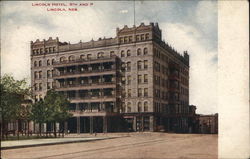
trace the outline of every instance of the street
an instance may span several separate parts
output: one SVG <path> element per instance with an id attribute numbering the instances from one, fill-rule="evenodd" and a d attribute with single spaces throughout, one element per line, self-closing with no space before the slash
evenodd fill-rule
<path id="1" fill-rule="evenodd" d="M 218 135 L 187 134 L 178 134 L 156 133 L 130 133 L 129 136 L 124 134 L 120 137 L 111 139 L 79 143 L 75 143 L 56 145 L 23 148 L 11 149 L 2 151 L 2 155 L 3 159 L 18 159 L 25 158 L 34 159 L 43 158 L 50 159 L 55 158 L 72 159 L 91 158 L 89 159 L 102 158 L 114 158 L 127 159 L 131 158 L 144 159 L 150 158 L 169 159 L 177 158 L 188 159 L 216 159 L 218 154 Z M 119 136 L 119 134 L 104 134 L 110 136 Z M 102 134 L 98 135 L 96 136 L 101 136 Z"/>

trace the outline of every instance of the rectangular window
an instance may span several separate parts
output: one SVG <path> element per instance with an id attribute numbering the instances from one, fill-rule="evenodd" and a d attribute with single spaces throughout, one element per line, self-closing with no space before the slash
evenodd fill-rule
<path id="1" fill-rule="evenodd" d="M 144 69 L 147 69 L 148 67 L 148 60 L 144 60 Z"/>
<path id="2" fill-rule="evenodd" d="M 127 71 L 131 71 L 131 62 L 127 62 Z"/>
<path id="3" fill-rule="evenodd" d="M 39 89 L 41 92 L 42 88 L 42 83 L 39 83 Z"/>
<path id="4" fill-rule="evenodd" d="M 35 91 L 38 90 L 38 84 L 36 84 L 38 83 L 34 84 L 34 89 Z"/>
<path id="5" fill-rule="evenodd" d="M 125 84 L 126 81 L 125 76 L 122 76 L 121 80 L 122 84 Z"/>
<path id="6" fill-rule="evenodd" d="M 132 42 L 132 36 L 129 36 L 129 42 Z"/>
<path id="7" fill-rule="evenodd" d="M 51 87 L 50 82 L 47 82 L 47 89 L 51 89 Z"/>
<path id="8" fill-rule="evenodd" d="M 130 85 L 131 83 L 131 76 L 129 74 L 127 77 L 127 84 Z"/>
<path id="9" fill-rule="evenodd" d="M 139 41 L 140 40 L 140 36 L 138 35 L 136 35 L 136 41 Z"/>
<path id="10" fill-rule="evenodd" d="M 87 54 L 87 59 L 91 59 L 91 54 Z"/>
<path id="11" fill-rule="evenodd" d="M 138 88 L 138 97 L 142 97 L 142 88 Z"/>
<path id="12" fill-rule="evenodd" d="M 148 97 L 148 88 L 144 88 L 144 97 Z"/>
<path id="13" fill-rule="evenodd" d="M 142 82 L 142 75 L 138 75 L 138 84 L 141 84 Z"/>
<path id="14" fill-rule="evenodd" d="M 128 89 L 127 96 L 127 97 L 131 97 L 131 89 Z"/>
<path id="15" fill-rule="evenodd" d="M 115 56 L 115 55 L 114 51 L 110 51 L 110 57 Z"/>
<path id="16" fill-rule="evenodd" d="M 142 40 L 146 39 L 144 38 L 144 34 L 141 35 L 141 40 Z"/>
<path id="17" fill-rule="evenodd" d="M 146 74 L 144 74 L 144 83 L 148 83 L 148 75 Z"/>
<path id="18" fill-rule="evenodd" d="M 43 78 L 42 77 L 42 71 L 39 71 L 39 79 Z"/>

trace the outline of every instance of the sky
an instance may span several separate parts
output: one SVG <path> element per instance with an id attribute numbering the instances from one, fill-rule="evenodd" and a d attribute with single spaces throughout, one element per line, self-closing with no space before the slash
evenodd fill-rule
<path id="1" fill-rule="evenodd" d="M 37 3 L 66 3 L 67 5 L 72 2 L 61 1 L 50 2 L 46 1 L 35 2 L 29 1 L 6 1 L 1 3 L 1 75 L 6 73 L 11 74 L 17 79 L 27 78 L 30 82 L 30 41 L 59 37 L 60 41 L 74 43 L 90 41 L 92 39 L 96 40 L 100 37 L 116 37 L 116 27 L 122 28 L 125 25 L 132 27 L 134 23 L 134 1 L 92 1 L 93 5 L 85 6 L 77 6 L 77 11 L 53 11 L 47 11 L 48 8 L 66 8 L 64 7 L 31 6 Z M 182 54 L 186 49 L 190 55 L 190 104 L 197 106 L 197 113 L 209 114 L 218 112 L 217 105 L 217 45 L 218 41 L 217 36 L 217 22 L 218 17 L 216 1 L 201 1 L 192 0 L 188 1 L 135 1 L 135 23 L 137 26 L 142 22 L 148 24 L 151 22 L 158 22 L 159 26 L 162 31 L 162 39 L 173 47 Z M 87 0 L 81 3 L 89 3 Z M 79 5 L 80 2 L 73 2 Z"/>

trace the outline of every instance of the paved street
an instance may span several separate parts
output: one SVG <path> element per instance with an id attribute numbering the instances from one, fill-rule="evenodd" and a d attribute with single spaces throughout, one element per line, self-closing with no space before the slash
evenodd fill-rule
<path id="1" fill-rule="evenodd" d="M 218 145 L 218 135 L 208 135 L 178 134 L 156 133 L 132 133 L 127 136 L 127 134 L 120 134 L 122 137 L 103 140 L 99 140 L 88 142 L 45 146 L 4 150 L 2 152 L 2 157 L 8 159 L 18 159 L 25 158 L 34 159 L 43 158 L 50 159 L 54 158 L 73 159 L 77 159 L 86 158 L 90 159 L 105 158 L 125 159 L 134 158 L 140 159 L 145 158 L 155 158 L 164 159 L 162 158 L 170 159 L 174 158 L 183 159 L 216 159 L 218 152 L 217 153 Z M 105 134 L 110 137 L 115 136 L 119 136 L 119 134 Z M 97 137 L 105 136 L 98 133 Z"/>

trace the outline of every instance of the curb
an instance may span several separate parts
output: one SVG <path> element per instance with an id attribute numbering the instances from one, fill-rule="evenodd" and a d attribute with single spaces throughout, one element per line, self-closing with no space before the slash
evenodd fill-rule
<path id="1" fill-rule="evenodd" d="M 26 145 L 9 146 L 7 147 L 1 147 L 1 150 L 15 149 L 20 148 L 34 147 L 45 146 L 52 145 L 67 144 L 73 143 L 88 142 L 100 140 L 112 139 L 117 138 L 121 138 L 119 137 L 109 137 L 107 138 L 103 138 L 90 140 L 86 139 L 88 140 L 71 141 L 56 142 L 52 143 L 46 143 Z"/>

